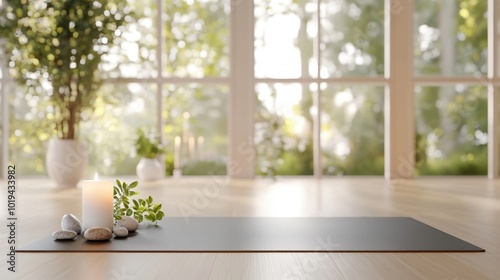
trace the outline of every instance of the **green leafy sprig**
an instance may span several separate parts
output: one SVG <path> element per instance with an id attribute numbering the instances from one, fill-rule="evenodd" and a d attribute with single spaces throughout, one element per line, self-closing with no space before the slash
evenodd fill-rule
<path id="1" fill-rule="evenodd" d="M 165 215 L 163 211 L 161 211 L 162 204 L 158 203 L 154 204 L 152 195 L 145 199 L 132 199 L 131 197 L 139 194 L 139 192 L 132 190 L 138 186 L 137 180 L 129 184 L 116 180 L 116 184 L 114 187 L 114 218 L 115 222 L 122 219 L 123 216 L 130 216 L 135 218 L 140 223 L 145 220 L 153 222 L 157 225 L 157 221 L 161 220 Z"/>

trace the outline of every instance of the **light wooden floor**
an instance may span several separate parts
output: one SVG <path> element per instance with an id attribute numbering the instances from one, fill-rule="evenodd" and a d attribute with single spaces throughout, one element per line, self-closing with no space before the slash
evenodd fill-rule
<path id="1" fill-rule="evenodd" d="M 141 196 L 150 194 L 163 203 L 167 216 L 182 216 L 181 208 L 191 207 L 193 216 L 410 216 L 486 249 L 485 253 L 335 253 L 330 254 L 308 253 L 209 253 L 201 254 L 179 253 L 175 254 L 113 253 L 18 253 L 17 258 L 17 271 L 14 275 L 6 270 L 7 226 L 1 226 L 0 234 L 1 244 L 0 279 L 118 279 L 321 279 L 438 279 L 442 280 L 487 279 L 500 279 L 500 181 L 491 181 L 484 178 L 429 178 L 389 183 L 381 178 L 335 178 L 318 180 L 307 178 L 280 179 L 275 182 L 266 179 L 247 181 L 229 180 L 223 177 L 207 177 L 180 181 L 171 179 L 154 184 L 144 184 L 140 186 Z M 47 236 L 59 228 L 60 219 L 64 213 L 72 213 L 81 218 L 81 189 L 55 190 L 49 181 L 37 179 L 18 180 L 18 244 L 22 246 Z M 1 220 L 6 223 L 6 213 L 5 180 L 0 195 Z"/>

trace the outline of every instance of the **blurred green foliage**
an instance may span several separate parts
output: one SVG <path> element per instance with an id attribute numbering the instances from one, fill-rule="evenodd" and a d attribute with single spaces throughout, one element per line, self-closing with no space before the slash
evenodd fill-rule
<path id="1" fill-rule="evenodd" d="M 215 160 L 203 159 L 201 160 L 192 160 L 187 162 L 182 165 L 182 175 L 190 176 L 193 175 L 227 175 L 226 162 L 223 160 Z"/>
<path id="2" fill-rule="evenodd" d="M 121 27 L 132 20 L 131 13 L 126 0 L 112 0 L 104 2 L 82 0 L 60 1 L 34 1 L 12 0 L 5 3 L 0 10 L 0 34 L 11 75 L 21 85 L 25 85 L 29 95 L 38 97 L 45 100 L 47 105 L 43 111 L 47 112 L 51 130 L 57 131 L 58 137 L 65 139 L 74 139 L 78 137 L 78 130 L 80 122 L 87 119 L 92 110 L 101 79 L 97 73 L 102 56 L 107 52 L 120 32 Z"/>
<path id="3" fill-rule="evenodd" d="M 456 85 L 445 87 L 431 86 L 421 87 L 417 86 L 415 92 L 415 109 L 417 125 L 416 140 L 416 175 L 484 175 L 487 171 L 487 149 L 486 145 L 487 125 L 487 107 L 486 88 L 482 85 Z M 328 86 L 321 90 L 322 122 L 322 149 L 323 173 L 329 175 L 382 175 L 384 171 L 384 95 L 382 87 L 350 86 Z M 439 1 L 435 0 L 415 1 L 415 73 L 425 75 L 486 75 L 487 33 L 487 1 L 462 0 Z M 380 75 L 384 73 L 384 1 L 369 1 L 343 0 L 325 4 L 322 63 L 328 69 L 328 76 L 339 76 Z M 255 127 L 263 130 L 267 136 L 258 145 L 259 158 L 257 171 L 264 175 L 304 175 L 312 173 L 312 136 L 300 150 L 298 144 L 304 136 L 293 131 L 293 126 L 282 125 L 278 128 L 272 125 L 276 112 L 271 108 L 262 105 L 263 100 L 258 100 L 257 122 L 269 123 Z M 314 23 L 314 10 L 308 9 L 310 1 L 292 0 L 288 3 L 270 5 L 271 1 L 260 1 L 271 15 L 282 13 L 298 15 L 300 24 L 297 33 L 296 45 L 300 52 L 301 61 L 304 66 L 314 57 L 313 49 L 308 47 L 314 38 L 301 30 Z M 313 119 L 310 109 L 314 92 L 304 85 L 302 92 L 302 100 L 291 110 L 308 122 L 306 126 L 313 128 Z M 455 42 L 453 51 L 445 49 L 443 41 L 452 38 Z M 307 67 L 302 67 L 302 77 L 314 76 Z M 439 25 L 443 18 L 452 23 L 448 27 Z M 334 100 L 347 97 L 351 101 L 339 102 Z M 444 59 L 448 52 L 454 54 L 452 59 Z M 273 87 L 273 98 L 276 99 L 277 87 Z M 356 58 L 370 63 L 356 63 Z M 343 53 L 350 54 L 344 60 Z M 286 117 L 281 123 L 287 123 Z"/>

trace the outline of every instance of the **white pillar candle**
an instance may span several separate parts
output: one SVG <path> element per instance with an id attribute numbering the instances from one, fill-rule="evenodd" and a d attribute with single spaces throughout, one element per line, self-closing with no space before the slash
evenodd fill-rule
<path id="1" fill-rule="evenodd" d="M 204 138 L 203 136 L 199 136 L 197 140 L 198 144 L 198 157 L 201 159 L 205 158 L 204 157 L 203 153 L 204 145 Z"/>
<path id="2" fill-rule="evenodd" d="M 97 173 L 95 180 L 84 180 L 82 183 L 82 229 L 84 231 L 92 227 L 103 227 L 113 230 L 113 182 L 109 181 L 97 180 Z"/>
<path id="3" fill-rule="evenodd" d="M 175 169 L 179 169 L 180 168 L 181 148 L 181 138 L 178 136 L 175 137 L 174 155 L 174 167 Z"/>
<path id="4" fill-rule="evenodd" d="M 188 150 L 189 148 L 189 157 L 190 159 L 194 159 L 195 157 L 195 147 L 196 143 L 195 142 L 195 138 L 193 137 L 189 137 Z"/>
<path id="5" fill-rule="evenodd" d="M 183 115 L 183 130 L 182 139 L 185 143 L 186 147 L 188 144 L 188 140 L 190 132 L 189 129 L 189 125 L 190 113 L 188 112 L 184 112 Z"/>

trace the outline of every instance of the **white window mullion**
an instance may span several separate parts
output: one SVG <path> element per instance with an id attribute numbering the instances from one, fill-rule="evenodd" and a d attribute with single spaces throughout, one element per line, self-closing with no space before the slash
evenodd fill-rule
<path id="1" fill-rule="evenodd" d="M 316 16 L 317 26 L 316 47 L 315 50 L 317 58 L 317 77 L 316 84 L 317 88 L 316 92 L 313 92 L 313 104 L 316 109 L 313 118 L 313 172 L 315 177 L 319 179 L 322 175 L 321 146 L 321 115 L 322 111 L 321 104 L 321 85 L 320 81 L 321 61 L 321 0 L 317 0 L 317 12 Z"/>
<path id="2" fill-rule="evenodd" d="M 254 0 L 247 1 L 231 1 L 230 24 L 230 67 L 231 71 L 230 86 L 230 93 L 228 103 L 228 174 L 233 178 L 254 178 L 255 174 L 255 159 L 256 155 L 255 151 L 254 134 L 255 95 L 254 84 Z"/>
<path id="3" fill-rule="evenodd" d="M 491 83 L 488 87 L 488 176 L 491 180 L 499 177 L 499 152 L 500 154 L 499 145 L 499 130 L 499 111 L 500 107 L 499 104 L 498 91 Z"/>
<path id="4" fill-rule="evenodd" d="M 499 144 L 500 130 L 499 109 L 500 111 L 498 92 L 496 88 L 498 86 L 490 82 L 488 85 L 488 178 L 493 179 L 499 177 L 499 165 L 500 149 Z M 500 71 L 500 29 L 498 25 L 500 22 L 500 3 L 495 0 L 489 0 L 488 5 L 488 77 L 491 81 L 499 77 Z"/>
<path id="5" fill-rule="evenodd" d="M 388 80 L 388 86 L 386 87 L 385 104 L 385 178 L 390 179 L 405 179 L 414 177 L 415 163 L 415 133 L 413 63 L 413 16 L 414 8 L 412 0 L 385 0 L 385 9 L 385 75 Z"/>
<path id="6" fill-rule="evenodd" d="M 475 85 L 480 84 L 484 84 L 488 79 L 482 76 L 478 77 L 470 76 L 418 76 L 414 78 L 415 84 L 421 85 L 426 86 L 424 85 L 435 86 L 441 86 L 461 84 L 470 84 Z"/>
<path id="7" fill-rule="evenodd" d="M 163 109 L 163 104 L 162 100 L 163 92 L 163 83 L 162 85 L 163 70 L 162 72 L 164 61 L 163 62 L 164 54 L 163 27 L 164 22 L 163 17 L 163 0 L 157 0 L 157 38 L 158 42 L 157 51 L 157 71 L 156 84 L 157 88 L 156 95 L 157 102 L 156 106 L 157 114 L 157 131 L 159 136 L 162 143 L 164 142 L 165 138 L 162 131 L 164 124 L 162 113 Z"/>

